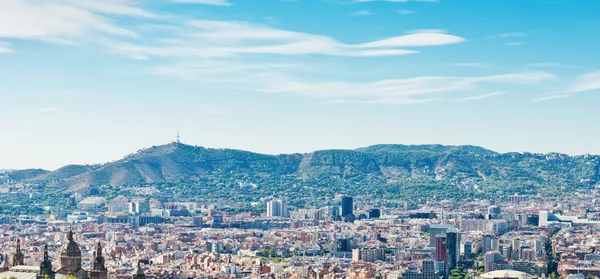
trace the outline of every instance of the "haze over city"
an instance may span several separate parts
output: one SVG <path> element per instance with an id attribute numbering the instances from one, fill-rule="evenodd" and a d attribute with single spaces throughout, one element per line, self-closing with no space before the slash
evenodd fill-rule
<path id="1" fill-rule="evenodd" d="M 209 147 L 241 149 L 270 154 L 311 152 L 320 149 L 352 149 L 379 143 L 477 145 L 501 152 L 561 152 L 571 154 L 600 154 L 600 147 L 594 142 L 600 135 L 596 126 L 600 74 L 597 52 L 600 3 L 596 1 L 477 1 L 473 0 L 407 1 L 354 1 L 350 0 L 300 1 L 201 0 L 185 1 L 0 0 L 0 131 L 0 169 L 44 168 L 52 170 L 68 164 L 92 164 L 116 160 L 139 149 L 174 141 L 179 130 L 185 143 Z"/>

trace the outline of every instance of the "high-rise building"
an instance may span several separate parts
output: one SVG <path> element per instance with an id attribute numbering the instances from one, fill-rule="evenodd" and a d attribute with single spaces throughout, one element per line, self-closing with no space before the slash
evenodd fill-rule
<path id="1" fill-rule="evenodd" d="M 499 219 L 501 214 L 501 210 L 500 206 L 496 205 L 493 205 L 488 208 L 488 213 L 489 219 Z"/>
<path id="2" fill-rule="evenodd" d="M 338 221 L 341 220 L 340 215 L 340 207 L 336 205 L 337 206 L 331 206 L 329 211 L 330 219 L 334 221 Z"/>
<path id="3" fill-rule="evenodd" d="M 499 252 L 495 251 L 490 251 L 486 253 L 485 252 L 484 262 L 485 266 L 484 268 L 484 272 L 489 272 L 494 271 L 494 264 L 499 263 L 503 260 L 502 256 Z"/>
<path id="4" fill-rule="evenodd" d="M 448 257 L 447 240 L 446 235 L 437 235 L 436 238 L 435 253 L 435 257 L 436 265 L 439 267 L 435 269 L 443 274 L 446 275 L 448 269 L 447 268 Z"/>
<path id="5" fill-rule="evenodd" d="M 430 241 L 429 247 L 435 247 L 436 243 L 436 237 L 439 235 L 446 235 L 446 234 L 450 228 L 451 229 L 455 228 L 454 226 L 450 225 L 438 224 L 440 225 L 435 224 L 437 225 L 430 225 L 429 227 Z"/>
<path id="6" fill-rule="evenodd" d="M 515 238 L 514 240 L 513 238 L 513 251 L 515 252 L 519 252 L 521 249 L 521 243 L 519 239 Z"/>
<path id="7" fill-rule="evenodd" d="M 482 249 L 482 254 L 486 254 L 487 252 L 491 250 L 491 246 L 492 236 L 490 235 L 486 235 L 482 238 L 481 251 Z"/>
<path id="8" fill-rule="evenodd" d="M 347 196 L 343 196 L 341 202 L 341 214 L 343 218 L 354 214 L 353 209 L 354 211 L 353 204 L 353 197 Z"/>
<path id="9" fill-rule="evenodd" d="M 472 242 L 465 242 L 464 245 L 464 255 L 465 259 L 471 259 L 472 257 Z"/>
<path id="10" fill-rule="evenodd" d="M 132 214 L 141 214 L 145 213 L 150 212 L 150 206 L 148 201 L 144 200 L 138 200 L 136 201 L 131 201 L 129 204 L 129 213 Z"/>
<path id="11" fill-rule="evenodd" d="M 288 218 L 290 217 L 286 201 L 284 200 L 273 200 L 268 202 L 267 203 L 267 216 L 270 217 L 277 217 Z"/>
<path id="12" fill-rule="evenodd" d="M 446 240 L 447 238 L 446 243 L 448 251 L 448 259 L 447 263 L 448 271 L 453 269 L 457 267 L 460 261 L 460 254 L 461 234 L 458 232 L 448 232 L 447 235 Z"/>
<path id="13" fill-rule="evenodd" d="M 500 248 L 499 239 L 497 237 L 493 237 L 495 238 L 492 238 L 491 245 L 491 250 L 498 251 L 500 252 Z"/>

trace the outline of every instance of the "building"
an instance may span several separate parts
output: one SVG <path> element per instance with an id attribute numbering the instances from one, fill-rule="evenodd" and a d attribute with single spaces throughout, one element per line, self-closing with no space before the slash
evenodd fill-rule
<path id="1" fill-rule="evenodd" d="M 501 214 L 501 210 L 500 206 L 496 205 L 493 205 L 488 208 L 488 219 L 499 219 Z"/>
<path id="2" fill-rule="evenodd" d="M 512 196 L 510 198 L 510 202 L 516 203 L 528 201 L 529 199 L 529 197 L 527 196 L 521 196 L 516 193 Z"/>
<path id="3" fill-rule="evenodd" d="M 423 261 L 421 270 L 419 273 L 418 269 L 409 268 L 403 273 L 402 274 L 402 278 L 407 279 L 439 279 L 441 275 L 441 274 L 436 272 L 435 269 L 435 263 L 433 260 L 429 259 L 430 260 L 425 260 Z"/>
<path id="4" fill-rule="evenodd" d="M 142 268 L 141 267 L 141 263 L 138 259 L 137 264 L 137 268 L 135 272 L 132 277 L 132 279 L 145 279 L 145 274 Z"/>
<path id="5" fill-rule="evenodd" d="M 348 216 L 350 216 L 354 217 L 354 214 L 353 209 L 354 211 L 353 202 L 353 197 L 347 196 L 343 196 L 341 202 L 341 214 L 342 218 L 348 218 Z"/>
<path id="6" fill-rule="evenodd" d="M 465 260 L 466 259 L 471 259 L 472 257 L 472 246 L 473 248 L 472 242 L 465 242 L 463 252 Z"/>
<path id="7" fill-rule="evenodd" d="M 381 248 L 358 248 L 352 250 L 352 260 L 355 262 L 368 262 L 373 263 L 371 262 L 381 261 L 385 259 L 385 249 Z"/>
<path id="8" fill-rule="evenodd" d="M 448 251 L 447 258 L 448 256 L 447 265 L 449 271 L 457 267 L 460 261 L 460 256 L 461 246 L 460 248 L 461 240 L 461 234 L 458 232 L 447 232 L 446 243 Z"/>
<path id="9" fill-rule="evenodd" d="M 496 270 L 494 265 L 503 261 L 503 257 L 502 256 L 499 252 L 495 251 L 490 251 L 485 254 L 484 259 L 484 265 L 485 263 L 484 271 L 486 272 L 490 272 Z"/>
<path id="10" fill-rule="evenodd" d="M 17 245 L 17 250 L 13 258 L 18 260 L 16 263 L 20 264 L 0 273 L 0 278 L 9 278 L 13 277 L 21 279 L 42 279 L 46 278 L 53 279 L 63 279 L 71 276 L 77 279 L 107 279 L 108 277 L 104 258 L 102 254 L 102 246 L 98 242 L 92 262 L 92 266 L 91 270 L 87 271 L 82 268 L 82 254 L 79 246 L 74 240 L 73 233 L 71 230 L 67 236 L 67 242 L 63 245 L 59 254 L 60 267 L 56 270 L 53 270 L 51 259 L 48 253 L 48 246 L 44 245 L 44 256 L 42 261 L 39 266 L 28 266 L 22 265 L 22 261 L 19 261 L 22 254 L 20 251 L 20 244 Z M 136 279 L 141 277 L 132 277 Z"/>
<path id="11" fill-rule="evenodd" d="M 506 220 L 490 220 L 468 219 L 462 219 L 460 222 L 460 227 L 461 231 L 466 232 L 478 231 L 486 233 L 493 233 L 498 235 L 502 235 L 508 231 L 508 225 Z"/>
<path id="12" fill-rule="evenodd" d="M 491 244 L 492 242 L 492 236 L 490 235 L 485 235 L 484 237 L 483 235 L 481 246 L 481 252 L 482 254 L 486 254 L 487 252 L 492 250 Z"/>
<path id="13" fill-rule="evenodd" d="M 138 200 L 136 201 L 131 201 L 129 204 L 129 213 L 132 214 L 141 215 L 141 214 L 150 212 L 150 205 L 149 201 L 145 200 Z"/>
<path id="14" fill-rule="evenodd" d="M 446 235 L 439 235 L 436 237 L 435 254 L 435 266 L 436 266 L 435 270 L 440 272 L 442 274 L 446 275 L 448 271 L 448 256 L 447 251 L 448 253 L 447 244 L 447 239 Z"/>
<path id="15" fill-rule="evenodd" d="M 267 203 L 267 216 L 270 217 L 275 217 L 288 218 L 290 217 L 286 201 L 284 200 L 273 200 L 268 202 Z"/>
<path id="16" fill-rule="evenodd" d="M 101 209 L 105 206 L 106 202 L 106 198 L 102 197 L 89 197 L 84 199 L 77 203 L 77 208 L 81 210 L 88 211 L 97 211 Z"/>
<path id="17" fill-rule="evenodd" d="M 440 224 L 442 225 L 430 225 L 429 227 L 430 241 L 429 247 L 435 247 L 436 243 L 436 237 L 439 235 L 446 235 L 449 229 L 454 228 L 454 226 L 450 225 L 446 225 Z"/>
<path id="18" fill-rule="evenodd" d="M 368 217 L 369 219 L 380 218 L 381 214 L 381 212 L 379 208 L 373 208 L 368 211 Z"/>
<path id="19" fill-rule="evenodd" d="M 13 256 L 13 266 L 25 265 L 24 264 L 24 255 L 21 250 L 20 244 L 20 240 L 21 239 L 17 238 L 16 243 L 16 252 Z"/>
<path id="20" fill-rule="evenodd" d="M 475 279 L 528 279 L 537 278 L 535 277 L 523 272 L 512 270 L 498 270 L 496 271 L 488 272 L 483 274 L 479 276 L 476 276 Z"/>

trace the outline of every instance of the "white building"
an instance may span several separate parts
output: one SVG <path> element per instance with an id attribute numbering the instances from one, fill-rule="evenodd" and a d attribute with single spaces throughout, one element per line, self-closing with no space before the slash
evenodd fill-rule
<path id="1" fill-rule="evenodd" d="M 277 217 L 288 218 L 290 217 L 286 201 L 284 200 L 273 200 L 268 202 L 267 203 L 267 216 L 270 217 Z"/>

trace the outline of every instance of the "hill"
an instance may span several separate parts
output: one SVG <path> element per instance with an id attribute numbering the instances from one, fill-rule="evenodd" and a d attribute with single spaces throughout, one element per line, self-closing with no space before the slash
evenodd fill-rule
<path id="1" fill-rule="evenodd" d="M 202 185 L 204 191 L 214 191 L 220 187 L 229 187 L 240 180 L 259 184 L 267 191 L 291 191 L 290 187 L 303 187 L 312 191 L 339 191 L 357 193 L 365 191 L 373 191 L 390 197 L 401 196 L 433 195 L 437 196 L 505 194 L 521 193 L 526 194 L 555 194 L 564 191 L 588 191 L 594 188 L 600 180 L 600 157 L 591 155 L 581 156 L 571 156 L 563 154 L 499 153 L 475 146 L 408 145 L 378 145 L 352 150 L 323 150 L 305 154 L 268 155 L 230 149 L 214 149 L 174 143 L 141 150 L 120 160 L 102 165 L 86 166 L 68 166 L 52 172 L 37 170 L 9 172 L 10 180 L 19 180 L 29 183 L 42 183 L 49 186 L 65 187 L 71 191 L 83 191 L 92 186 L 110 185 L 115 186 L 133 186 L 141 184 L 160 184 L 169 183 L 183 187 L 187 185 Z M 201 186 L 188 190 L 193 194 Z M 326 187 L 330 190 L 318 189 L 311 186 Z"/>

